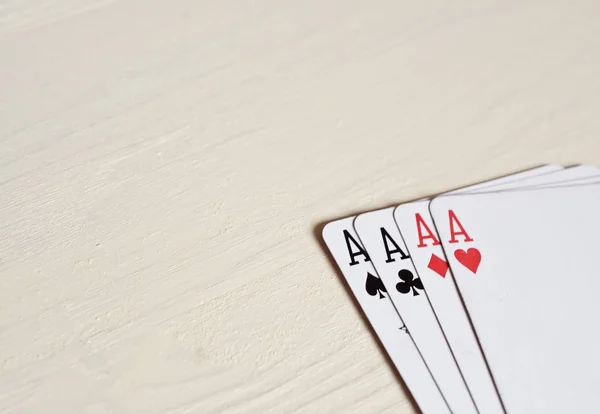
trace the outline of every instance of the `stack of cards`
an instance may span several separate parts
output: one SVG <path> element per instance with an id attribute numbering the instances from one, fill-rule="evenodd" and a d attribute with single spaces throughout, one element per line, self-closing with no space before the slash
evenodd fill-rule
<path id="1" fill-rule="evenodd" d="M 595 324 L 600 321 L 600 259 L 596 261 L 597 236 L 600 232 L 600 169 L 589 166 L 563 167 L 548 165 L 440 195 L 331 222 L 323 230 L 324 241 L 376 334 L 423 413 L 491 414 L 510 413 L 600 413 L 600 353 L 600 337 Z"/>

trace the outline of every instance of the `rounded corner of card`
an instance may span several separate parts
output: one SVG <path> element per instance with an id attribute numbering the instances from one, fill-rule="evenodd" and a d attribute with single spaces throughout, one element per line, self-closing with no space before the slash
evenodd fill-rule
<path id="1" fill-rule="evenodd" d="M 365 219 L 365 216 L 369 213 L 364 213 L 356 216 L 353 221 L 353 225 L 356 231 L 358 232 L 358 228 L 362 226 Z"/>
<path id="2" fill-rule="evenodd" d="M 441 195 L 433 198 L 429 201 L 428 206 L 429 211 L 431 214 L 439 207 L 437 207 L 442 201 L 442 200 L 447 198 L 447 196 Z"/>
<path id="3" fill-rule="evenodd" d="M 328 237 L 334 230 L 335 224 L 340 220 L 336 220 L 336 221 L 329 222 L 322 227 L 321 232 L 321 236 L 323 240 L 327 241 Z"/>

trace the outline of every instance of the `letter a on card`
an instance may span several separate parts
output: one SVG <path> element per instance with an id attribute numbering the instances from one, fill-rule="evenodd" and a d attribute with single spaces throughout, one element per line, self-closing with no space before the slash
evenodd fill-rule
<path id="1" fill-rule="evenodd" d="M 419 248 L 428 246 L 425 240 L 430 239 L 432 240 L 432 246 L 441 245 L 435 234 L 430 228 L 425 221 L 422 216 L 417 212 L 415 216 L 419 242 L 417 246 Z"/>

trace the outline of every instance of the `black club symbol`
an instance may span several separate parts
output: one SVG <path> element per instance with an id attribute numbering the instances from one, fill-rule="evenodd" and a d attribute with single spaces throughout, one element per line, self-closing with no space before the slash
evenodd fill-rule
<path id="1" fill-rule="evenodd" d="M 417 289 L 422 290 L 424 289 L 420 278 L 414 278 L 414 275 L 408 270 L 404 269 L 399 271 L 398 275 L 402 282 L 397 283 L 396 286 L 397 291 L 403 294 L 409 293 L 412 289 L 413 293 L 413 297 L 419 295 Z"/>

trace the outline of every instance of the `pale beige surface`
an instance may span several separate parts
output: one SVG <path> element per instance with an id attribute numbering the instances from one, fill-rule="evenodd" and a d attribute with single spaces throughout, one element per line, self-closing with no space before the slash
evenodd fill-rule
<path id="1" fill-rule="evenodd" d="M 328 220 L 550 162 L 600 164 L 600 1 L 336 1 L 126 0 L 104 1 L 0 1 L 0 413 L 409 413 L 414 410 L 316 238 L 315 227 Z"/>

